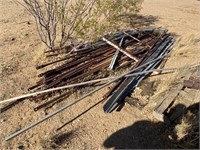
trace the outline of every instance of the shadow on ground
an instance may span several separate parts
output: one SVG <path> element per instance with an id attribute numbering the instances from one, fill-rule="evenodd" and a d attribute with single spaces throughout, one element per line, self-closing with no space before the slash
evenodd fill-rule
<path id="1" fill-rule="evenodd" d="M 170 148 L 174 148 L 174 146 L 169 140 L 169 139 L 164 133 L 166 129 L 165 125 L 162 123 L 151 123 L 153 122 L 142 120 L 144 121 L 139 121 L 130 126 L 126 128 L 124 128 L 118 131 L 113 134 L 104 142 L 104 146 L 107 148 L 124 149 L 144 149 L 151 148 L 151 149 L 158 148 L 166 148 L 166 147 Z"/>
<path id="2" fill-rule="evenodd" d="M 158 17 L 158 16 L 149 15 L 133 14 L 125 14 L 123 15 L 122 16 L 122 21 L 127 23 L 134 29 L 139 29 L 152 27 L 156 27 L 156 23 L 157 21 L 158 23 L 159 19 L 163 19 Z M 177 37 L 180 35 L 176 35 L 178 34 L 174 32 L 170 32 L 172 36 L 176 38 Z M 164 26 L 163 28 L 165 28 Z"/>
<path id="3" fill-rule="evenodd" d="M 65 141 L 70 141 L 71 137 L 73 136 L 73 132 L 71 131 L 72 132 L 67 132 L 62 134 L 56 135 L 52 138 L 52 142 L 53 141 L 51 145 L 52 148 L 57 148 L 59 144 L 60 145 L 64 145 L 63 144 L 67 142 Z"/>
<path id="4" fill-rule="evenodd" d="M 155 24 L 155 22 L 157 22 L 159 18 L 155 16 L 149 15 L 144 16 L 142 15 L 134 15 L 133 17 L 135 18 L 130 22 L 133 28 L 134 27 L 146 27 L 151 26 Z"/>
<path id="5" fill-rule="evenodd" d="M 125 22 L 129 23 L 131 27 L 136 28 L 141 28 L 150 26 L 154 26 L 155 24 L 159 19 L 157 16 L 148 15 L 132 14 L 126 14 L 122 16 L 124 22 Z"/>
<path id="6" fill-rule="evenodd" d="M 145 120 L 139 121 L 128 127 L 121 129 L 118 131 L 114 133 L 104 141 L 103 145 L 107 148 L 122 149 L 153 149 L 157 148 L 161 149 L 168 148 L 180 148 L 178 143 L 179 143 L 186 138 L 191 137 L 191 135 L 187 135 L 181 139 L 177 141 L 177 136 L 175 132 L 175 127 L 176 125 L 181 123 L 182 117 L 184 112 L 179 109 L 183 109 L 187 111 L 190 111 L 190 109 L 196 107 L 198 113 L 199 111 L 199 103 L 197 103 L 187 109 L 186 110 L 184 104 L 179 104 L 172 109 L 174 112 L 174 110 L 178 110 L 182 115 L 175 119 L 177 120 L 170 123 L 168 122 L 160 122 L 156 123 L 149 121 Z M 193 147 L 190 148 L 195 148 L 199 146 L 197 145 Z"/>
<path id="7" fill-rule="evenodd" d="M 60 132 L 50 138 L 51 139 L 43 140 L 41 141 L 42 145 L 42 148 L 45 149 L 68 149 L 70 146 L 71 142 L 74 137 L 76 137 L 76 130 L 71 130 L 73 131 L 65 132 Z"/>

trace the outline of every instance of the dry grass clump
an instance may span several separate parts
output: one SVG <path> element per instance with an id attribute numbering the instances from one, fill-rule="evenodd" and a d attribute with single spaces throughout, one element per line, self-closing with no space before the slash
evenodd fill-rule
<path id="1" fill-rule="evenodd" d="M 199 148 L 199 103 L 197 103 L 195 107 L 197 108 L 192 107 L 191 110 L 190 110 L 184 115 L 182 120 L 180 124 L 176 126 L 175 130 L 176 130 L 178 145 L 179 146 L 182 148 L 190 149 L 193 148 Z"/>

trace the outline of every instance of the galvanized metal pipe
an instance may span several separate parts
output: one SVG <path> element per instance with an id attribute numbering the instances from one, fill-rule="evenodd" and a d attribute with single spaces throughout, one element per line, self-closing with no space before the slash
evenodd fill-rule
<path id="1" fill-rule="evenodd" d="M 108 69 L 111 70 L 114 68 L 114 65 L 116 61 L 120 51 L 118 49 L 115 53 L 109 66 Z M 123 36 L 120 42 L 119 45 L 121 47 L 124 40 L 124 37 Z"/>

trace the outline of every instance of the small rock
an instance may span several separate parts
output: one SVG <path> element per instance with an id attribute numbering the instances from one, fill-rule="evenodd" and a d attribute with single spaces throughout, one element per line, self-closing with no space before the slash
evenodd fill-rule
<path id="1" fill-rule="evenodd" d="M 6 121 L 6 119 L 0 119 L 0 123 L 2 123 Z"/>
<path id="2" fill-rule="evenodd" d="M 25 148 L 23 147 L 25 146 L 21 145 L 17 147 L 19 150 L 23 150 Z"/>

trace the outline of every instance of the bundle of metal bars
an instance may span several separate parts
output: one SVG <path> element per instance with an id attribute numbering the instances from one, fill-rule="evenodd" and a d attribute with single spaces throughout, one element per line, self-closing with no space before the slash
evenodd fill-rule
<path id="1" fill-rule="evenodd" d="M 132 69 L 138 66 L 156 58 L 167 53 L 169 49 L 167 46 L 171 43 L 173 43 L 173 38 L 167 33 L 166 29 L 157 29 L 131 30 L 121 31 L 109 36 L 103 37 L 101 41 L 91 44 L 83 44 L 76 47 L 72 45 L 66 47 L 65 51 L 68 55 L 67 54 L 65 58 L 52 62 L 38 66 L 37 69 L 40 69 L 54 64 L 61 61 L 66 61 L 63 65 L 47 71 L 37 75 L 43 78 L 36 84 L 28 90 L 33 90 L 47 89 L 55 87 L 59 87 L 65 85 L 82 81 L 86 78 L 91 76 L 95 78 L 98 72 L 113 70 L 113 69 L 117 70 L 124 67 L 131 66 Z M 117 105 L 121 103 L 127 94 L 129 94 L 148 73 L 133 78 L 131 77 L 122 80 L 117 83 L 104 97 L 105 99 L 112 95 L 112 96 L 109 100 L 104 107 L 105 112 L 111 112 Z M 67 91 L 56 97 L 54 97 L 49 101 L 42 104 L 35 108 L 37 110 L 55 101 L 59 101 L 67 97 L 70 93 Z M 154 69 L 161 61 L 160 60 L 138 71 Z M 52 51 L 47 51 L 47 56 L 55 56 L 59 54 L 61 50 L 57 49 Z M 117 86 L 118 88 L 116 92 Z"/>
<path id="2" fill-rule="evenodd" d="M 111 112 L 123 103 L 125 98 L 131 91 L 135 89 L 142 80 L 150 74 L 149 72 L 147 73 L 142 74 L 132 77 L 128 77 L 122 80 L 112 88 L 108 95 L 106 95 L 107 97 L 112 93 L 111 97 L 110 98 L 104 106 L 104 111 L 107 112 Z M 147 55 L 146 57 L 145 57 L 137 64 L 138 66 L 146 63 L 157 58 L 164 56 L 169 52 L 173 45 L 174 41 L 172 37 L 168 35 L 166 35 L 162 37 L 162 38 L 154 47 Z M 162 60 L 160 59 L 150 64 L 149 64 L 145 67 L 133 72 L 134 73 L 139 71 L 139 72 L 151 70 L 155 68 L 160 64 Z"/>

